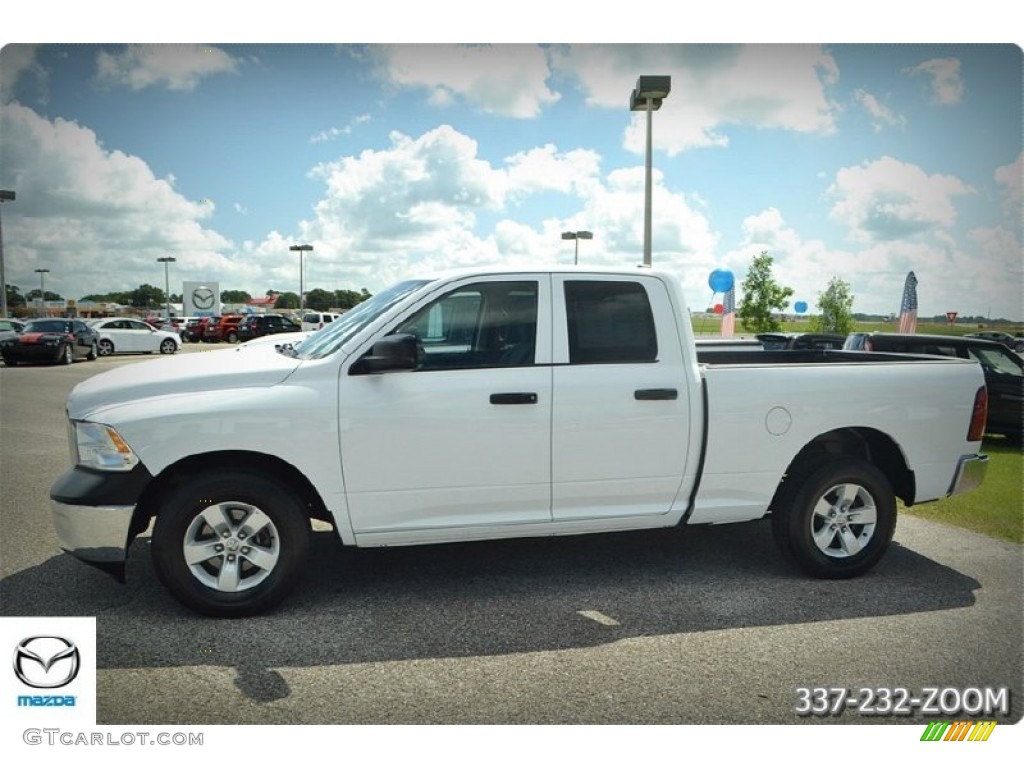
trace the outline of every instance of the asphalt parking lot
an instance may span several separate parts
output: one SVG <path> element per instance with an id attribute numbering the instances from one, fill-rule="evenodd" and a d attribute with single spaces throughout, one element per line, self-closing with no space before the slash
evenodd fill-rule
<path id="1" fill-rule="evenodd" d="M 137 363 L 140 358 L 117 357 L 65 366 L 0 368 L 0 469 L 2 473 L 0 605 L 5 616 L 86 615 L 97 616 L 99 724 L 368 724 L 372 723 L 751 724 L 892 722 L 849 709 L 838 717 L 797 716 L 797 688 L 827 686 L 908 689 L 985 687 L 1008 690 L 1009 713 L 970 718 L 1014 722 L 1021 719 L 1024 669 L 1024 559 L 1021 547 L 904 515 L 899 522 L 894 547 L 867 577 L 843 582 L 814 581 L 797 574 L 777 555 L 766 523 L 659 532 L 357 551 L 342 550 L 329 529 L 317 530 L 308 572 L 294 596 L 271 615 L 241 620 L 210 620 L 188 613 L 160 587 L 150 567 L 147 537 L 137 540 L 130 554 L 127 586 L 58 552 L 49 511 L 48 489 L 69 464 L 62 402 L 74 384 L 107 368 Z M 899 722 L 926 723 L 937 718 L 916 713 Z"/>

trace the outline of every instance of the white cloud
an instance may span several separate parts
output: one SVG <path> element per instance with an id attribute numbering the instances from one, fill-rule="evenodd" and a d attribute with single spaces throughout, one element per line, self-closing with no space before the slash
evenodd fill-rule
<path id="1" fill-rule="evenodd" d="M 306 262 L 307 283 L 333 288 L 367 286 L 372 292 L 409 275 L 462 265 L 569 262 L 572 251 L 559 235 L 569 229 L 590 229 L 595 238 L 580 245 L 581 264 L 633 266 L 643 258 L 643 167 L 620 169 L 603 178 L 600 174 L 600 158 L 592 152 L 578 149 L 563 154 L 550 144 L 518 153 L 497 167 L 477 157 L 477 142 L 445 125 L 415 138 L 393 132 L 389 148 L 346 157 L 316 167 L 311 175 L 324 181 L 325 189 L 312 220 L 300 223 L 299 231 L 286 237 L 275 232 L 262 243 L 245 243 L 238 255 L 263 280 L 267 274 L 279 276 L 285 285 L 298 283 L 297 261 L 280 259 L 290 242 L 309 242 L 315 249 Z M 711 266 L 717 239 L 704 215 L 683 196 L 667 191 L 657 173 L 654 185 L 654 250 L 658 264 L 690 275 L 695 264 Z M 536 194 L 561 194 L 579 206 L 577 213 L 565 218 L 551 217 L 532 227 L 514 219 L 514 209 Z M 480 217 L 497 218 L 484 235 L 476 234 Z"/>
<path id="2" fill-rule="evenodd" d="M 582 45 L 555 52 L 552 57 L 556 71 L 578 77 L 590 105 L 625 110 L 639 71 L 672 77 L 672 90 L 655 117 L 654 144 L 672 155 L 696 147 L 727 146 L 726 127 L 740 124 L 763 128 L 830 134 L 835 129 L 834 106 L 829 100 L 825 88 L 837 80 L 839 71 L 832 57 L 818 45 Z M 646 116 L 636 112 L 624 136 L 625 147 L 642 153 L 646 140 Z"/>
<path id="3" fill-rule="evenodd" d="M 904 71 L 912 75 L 924 74 L 931 78 L 932 95 L 934 103 L 941 105 L 951 105 L 959 103 L 964 93 L 964 86 L 960 73 L 960 61 L 953 58 L 928 60 Z"/>
<path id="4" fill-rule="evenodd" d="M 239 61 L 218 48 L 194 44 L 147 44 L 127 46 L 123 52 L 115 55 L 101 50 L 97 56 L 97 77 L 101 82 L 129 87 L 133 90 L 139 90 L 149 87 L 165 87 L 171 90 L 193 90 L 203 78 L 217 74 L 238 72 Z"/>
<path id="5" fill-rule="evenodd" d="M 544 191 L 554 191 L 568 194 L 575 190 L 583 191 L 595 184 L 600 166 L 600 157 L 595 151 L 579 149 L 560 154 L 554 145 L 548 145 L 518 153 L 506 159 L 508 165 L 507 174 L 510 193 L 534 193 Z"/>
<path id="6" fill-rule="evenodd" d="M 48 283 L 71 299 L 91 292 L 132 289 L 144 281 L 155 282 L 161 276 L 154 259 L 172 253 L 178 257 L 179 267 L 191 265 L 202 259 L 221 259 L 217 252 L 230 244 L 221 235 L 202 226 L 201 221 L 213 214 L 213 207 L 188 200 L 174 190 L 172 180 L 155 178 L 147 164 L 137 157 L 103 149 L 92 131 L 64 119 L 46 120 L 28 108 L 13 102 L 0 111 L 0 132 L 4 137 L 3 178 L 17 193 L 17 204 L 4 211 L 6 275 L 9 282 L 29 283 L 35 267 L 49 268 Z"/>
<path id="7" fill-rule="evenodd" d="M 310 143 L 319 143 L 331 141 L 344 136 L 348 136 L 352 134 L 356 126 L 368 122 L 371 118 L 367 113 L 356 117 L 348 124 L 341 128 L 333 127 L 324 131 L 319 132 L 310 138 Z"/>
<path id="8" fill-rule="evenodd" d="M 869 115 L 872 119 L 872 124 L 875 132 L 881 131 L 884 126 L 905 126 L 906 122 L 904 117 L 893 112 L 883 104 L 873 95 L 858 88 L 854 93 L 854 98 Z"/>
<path id="9" fill-rule="evenodd" d="M 561 97 L 548 88 L 546 83 L 550 73 L 544 51 L 536 46 L 514 45 L 406 45 L 374 46 L 370 51 L 377 59 L 380 72 L 390 82 L 403 87 L 427 89 L 431 103 L 443 108 L 458 96 L 482 111 L 508 117 L 531 118 L 538 116 L 544 107 L 557 101 Z"/>
<path id="10" fill-rule="evenodd" d="M 1022 195 L 1022 174 L 1024 174 L 1024 164 L 1022 164 L 1023 154 L 1019 154 L 1013 163 L 997 168 L 995 172 L 995 179 L 1002 189 L 1004 198 L 1004 209 L 1007 215 L 1014 224 L 1019 226 L 1021 220 L 1023 199 Z"/>
<path id="11" fill-rule="evenodd" d="M 806 301 L 814 314 L 818 297 L 834 275 L 850 284 L 855 299 L 853 311 L 883 315 L 897 312 L 906 274 L 913 269 L 919 281 L 920 315 L 928 317 L 955 310 L 961 314 L 992 314 L 1016 319 L 1023 316 L 1021 242 L 1004 228 L 977 229 L 969 232 L 964 246 L 947 233 L 935 233 L 928 241 L 908 239 L 869 243 L 848 249 L 834 249 L 821 240 L 804 240 L 798 231 L 788 225 L 779 209 L 770 208 L 747 217 L 742 224 L 740 245 L 725 254 L 717 263 L 735 272 L 739 299 L 743 295 L 739 287 L 754 257 L 766 250 L 773 259 L 773 275 L 780 284 L 795 288 L 788 309 L 797 301 Z M 689 296 L 703 299 L 709 291 L 705 283 L 709 272 L 703 273 L 703 292 L 691 290 Z"/>
<path id="12" fill-rule="evenodd" d="M 848 228 L 852 239 L 863 242 L 893 240 L 954 226 L 957 214 L 953 201 L 954 196 L 974 193 L 973 189 L 955 177 L 941 174 L 928 174 L 916 165 L 904 163 L 889 156 L 860 165 L 841 169 L 829 191 L 837 200 L 830 213 L 831 217 Z"/>

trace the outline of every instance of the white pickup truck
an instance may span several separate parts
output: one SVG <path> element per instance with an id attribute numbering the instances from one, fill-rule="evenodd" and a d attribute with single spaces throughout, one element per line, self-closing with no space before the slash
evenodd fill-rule
<path id="1" fill-rule="evenodd" d="M 280 602 L 304 573 L 312 519 L 329 521 L 345 546 L 396 546 L 485 539 L 578 534 L 757 520 L 770 513 L 775 537 L 783 552 L 810 575 L 838 579 L 863 574 L 881 558 L 894 534 L 897 496 L 910 505 L 964 492 L 981 482 L 988 458 L 978 453 L 986 416 L 986 392 L 980 367 L 969 361 L 844 351 L 697 351 L 679 281 L 655 270 L 483 269 L 403 282 L 364 302 L 293 348 L 270 345 L 186 355 L 113 369 L 77 385 L 67 401 L 74 466 L 55 483 L 50 496 L 61 548 L 123 580 L 128 546 L 153 523 L 151 551 L 158 576 L 178 600 L 204 615 L 239 616 L 261 612 Z"/>

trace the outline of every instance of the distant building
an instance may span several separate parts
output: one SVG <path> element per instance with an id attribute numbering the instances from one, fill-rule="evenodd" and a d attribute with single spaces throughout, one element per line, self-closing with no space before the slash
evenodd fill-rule
<path id="1" fill-rule="evenodd" d="M 253 298 L 247 302 L 245 312 L 250 313 L 261 313 L 274 310 L 280 294 L 271 294 L 270 296 Z"/>

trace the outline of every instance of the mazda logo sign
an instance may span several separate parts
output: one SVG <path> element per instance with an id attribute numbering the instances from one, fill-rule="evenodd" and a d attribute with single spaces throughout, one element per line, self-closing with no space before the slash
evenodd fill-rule
<path id="1" fill-rule="evenodd" d="M 209 287 L 200 287 L 193 290 L 192 295 L 192 303 L 198 309 L 207 310 L 212 309 L 215 299 L 215 294 Z"/>
<path id="2" fill-rule="evenodd" d="M 13 663 L 14 672 L 20 681 L 29 687 L 45 689 L 59 688 L 67 685 L 75 679 L 80 669 L 80 654 L 76 644 L 65 638 L 57 636 L 34 636 L 22 640 L 16 647 Z"/>

